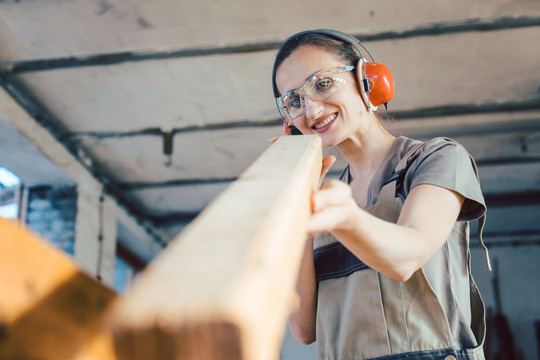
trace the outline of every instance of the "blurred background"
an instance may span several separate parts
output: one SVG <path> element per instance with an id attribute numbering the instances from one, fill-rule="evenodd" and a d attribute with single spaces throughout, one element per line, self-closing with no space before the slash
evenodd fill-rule
<path id="1" fill-rule="evenodd" d="M 351 33 L 364 43 L 376 61 L 388 65 L 394 76 L 397 94 L 388 107 L 391 132 L 423 140 L 443 135 L 461 142 L 476 159 L 489 212 L 484 235 L 495 269 L 488 273 L 483 253 L 476 240 L 476 224 L 472 224 L 473 271 L 488 308 L 488 337 L 485 348 L 490 358 L 540 359 L 540 80 L 540 1 L 479 0 L 337 1 L 183 0 L 0 0 L 0 216 L 20 220 L 72 256 L 83 269 L 121 293 L 128 290 L 133 277 L 269 146 L 268 139 L 283 133 L 272 94 L 271 79 L 273 59 L 281 42 L 297 31 L 329 27 Z M 282 352 L 282 359 L 315 359 L 315 345 L 300 346 L 287 330 Z M 328 176 L 335 177 L 345 165 L 340 159 Z"/>

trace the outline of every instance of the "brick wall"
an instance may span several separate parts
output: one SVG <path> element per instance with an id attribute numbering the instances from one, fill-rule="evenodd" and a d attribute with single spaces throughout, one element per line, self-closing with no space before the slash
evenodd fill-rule
<path id="1" fill-rule="evenodd" d="M 77 210 L 77 191 L 76 186 L 72 185 L 66 186 L 47 186 L 34 187 L 29 189 L 27 214 L 26 221 L 30 228 L 72 256 L 74 255 L 75 228 L 75 222 Z"/>

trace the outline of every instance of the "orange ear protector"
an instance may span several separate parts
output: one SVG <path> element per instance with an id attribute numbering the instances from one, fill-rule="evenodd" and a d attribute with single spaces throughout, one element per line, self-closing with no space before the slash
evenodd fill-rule
<path id="1" fill-rule="evenodd" d="M 370 112 L 375 111 L 379 105 L 386 104 L 392 99 L 395 91 L 395 88 L 393 79 L 389 69 L 385 65 L 372 62 L 365 62 L 363 58 L 361 58 L 358 63 L 356 70 L 357 83 L 358 83 L 360 92 L 366 106 Z"/>
<path id="2" fill-rule="evenodd" d="M 357 51 L 360 57 L 356 69 L 356 77 L 360 93 L 366 107 L 370 113 L 377 110 L 378 106 L 383 104 L 385 105 L 393 98 L 395 90 L 394 82 L 391 72 L 385 65 L 373 62 L 373 58 L 367 49 L 354 37 L 346 33 L 340 31 L 327 29 L 321 29 L 317 30 L 310 30 L 298 33 L 288 38 L 283 44 L 287 43 L 292 39 L 307 34 L 320 34 L 328 36 L 352 45 Z M 288 136 L 293 133 L 301 134 L 288 119 L 283 118 L 285 132 Z M 274 97 L 278 99 L 279 93 L 275 80 L 275 76 L 277 70 L 274 63 L 273 78 L 273 83 Z M 367 62 L 364 57 L 360 47 L 367 52 L 372 62 Z"/>

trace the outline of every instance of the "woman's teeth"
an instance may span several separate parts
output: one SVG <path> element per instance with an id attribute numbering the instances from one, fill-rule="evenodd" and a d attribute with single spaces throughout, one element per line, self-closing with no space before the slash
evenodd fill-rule
<path id="1" fill-rule="evenodd" d="M 314 126 L 315 129 L 319 129 L 327 125 L 333 121 L 337 116 L 337 114 L 333 114 L 333 115 L 329 117 L 324 121 L 321 123 Z"/>

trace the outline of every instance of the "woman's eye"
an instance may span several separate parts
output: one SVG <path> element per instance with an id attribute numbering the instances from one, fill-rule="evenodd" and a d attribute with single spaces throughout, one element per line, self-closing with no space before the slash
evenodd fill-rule
<path id="1" fill-rule="evenodd" d="M 324 92 L 328 90 L 332 85 L 333 81 L 329 78 L 320 78 L 315 85 L 315 88 L 317 92 Z"/>
<path id="2" fill-rule="evenodd" d="M 301 104 L 300 105 L 300 100 L 299 96 L 291 96 L 287 101 L 287 108 L 291 109 L 292 108 L 296 109 L 300 108 Z"/>

